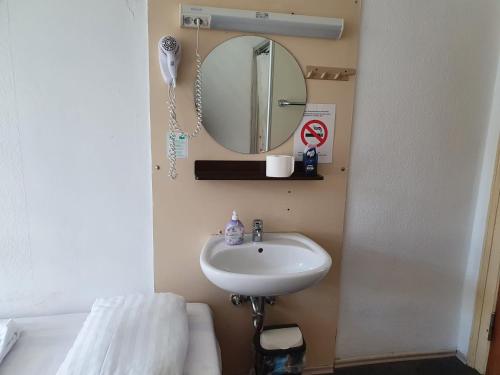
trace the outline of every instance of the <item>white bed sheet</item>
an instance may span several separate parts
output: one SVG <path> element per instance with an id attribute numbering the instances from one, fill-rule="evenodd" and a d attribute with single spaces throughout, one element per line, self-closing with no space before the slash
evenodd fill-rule
<path id="1" fill-rule="evenodd" d="M 23 331 L 18 341 L 7 355 L 0 366 L 0 375 L 55 375 L 77 335 L 88 313 L 79 313 L 14 319 Z M 221 369 L 219 349 L 214 330 L 211 310 L 208 305 L 200 303 L 188 303 L 187 307 L 189 327 L 189 348 L 184 371 L 184 375 L 220 375 Z"/>

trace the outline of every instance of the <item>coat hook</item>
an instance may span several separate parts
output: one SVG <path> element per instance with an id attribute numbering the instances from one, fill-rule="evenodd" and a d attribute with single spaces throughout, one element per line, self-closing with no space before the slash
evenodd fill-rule
<path id="1" fill-rule="evenodd" d="M 350 77 L 356 75 L 356 70 L 351 68 L 339 67 L 308 66 L 306 68 L 307 75 L 305 75 L 306 79 L 336 80 L 337 81 L 349 81 Z"/>

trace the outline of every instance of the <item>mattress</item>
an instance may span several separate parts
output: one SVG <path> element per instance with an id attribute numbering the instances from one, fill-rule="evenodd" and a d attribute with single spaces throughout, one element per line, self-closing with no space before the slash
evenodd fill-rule
<path id="1" fill-rule="evenodd" d="M 23 331 L 18 341 L 7 355 L 0 366 L 0 375 L 55 375 L 77 335 L 85 320 L 87 313 L 56 315 L 14 319 Z M 220 375 L 221 371 L 219 347 L 215 336 L 211 311 L 208 305 L 200 303 L 188 303 L 187 308 L 189 327 L 189 347 L 184 370 L 184 375 Z"/>

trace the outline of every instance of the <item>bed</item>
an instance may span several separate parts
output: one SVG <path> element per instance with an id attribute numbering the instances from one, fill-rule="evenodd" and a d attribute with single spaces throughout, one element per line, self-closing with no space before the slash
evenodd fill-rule
<path id="1" fill-rule="evenodd" d="M 22 333 L 19 339 L 0 366 L 0 375 L 55 375 L 59 367 L 73 343 L 88 314 L 84 313 L 57 315 L 14 319 L 21 328 Z M 189 341 L 188 352 L 184 368 L 184 375 L 220 375 L 221 371 L 220 353 L 214 330 L 211 310 L 208 305 L 200 303 L 187 303 L 187 309 L 189 332 Z"/>

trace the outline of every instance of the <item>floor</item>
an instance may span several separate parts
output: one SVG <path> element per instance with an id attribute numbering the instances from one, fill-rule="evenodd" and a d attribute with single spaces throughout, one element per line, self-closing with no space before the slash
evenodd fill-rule
<path id="1" fill-rule="evenodd" d="M 334 375 L 479 375 L 479 373 L 465 365 L 461 361 L 454 357 L 444 358 L 400 362 L 385 364 L 378 364 L 336 369 Z"/>

